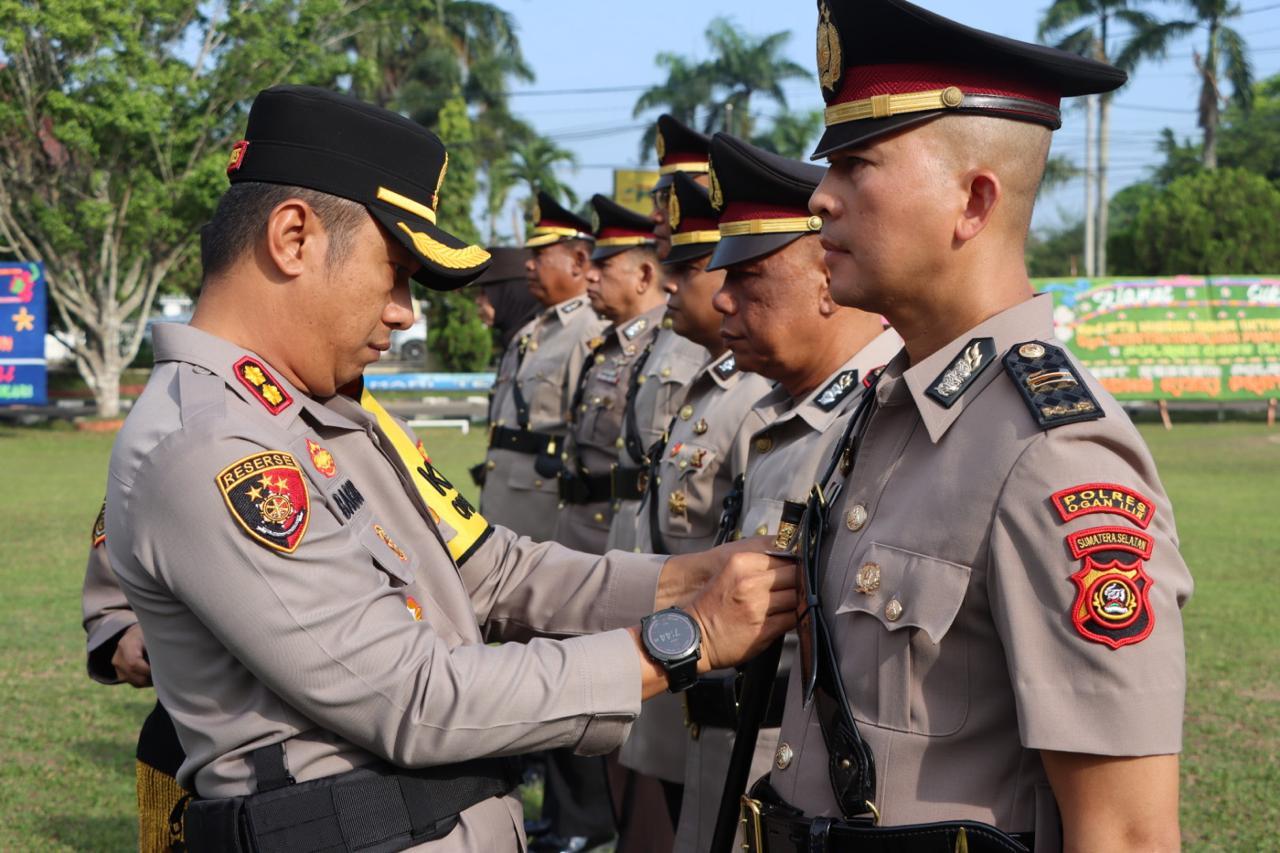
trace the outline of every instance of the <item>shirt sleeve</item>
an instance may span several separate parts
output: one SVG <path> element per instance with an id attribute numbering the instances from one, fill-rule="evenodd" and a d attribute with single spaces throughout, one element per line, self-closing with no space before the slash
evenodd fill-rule
<path id="1" fill-rule="evenodd" d="M 1144 443 L 1129 423 L 1115 418 L 1058 428 L 1035 438 L 1012 469 L 995 509 L 990 546 L 990 598 L 993 617 L 1007 656 L 1023 744 L 1029 748 L 1115 756 L 1168 754 L 1180 752 L 1186 677 L 1181 608 L 1191 593 L 1192 580 L 1179 551 L 1173 512 Z"/>
<path id="2" fill-rule="evenodd" d="M 120 634 L 139 621 L 111 569 L 106 544 L 95 538 L 88 555 L 82 594 L 82 623 L 86 634 L 87 672 L 92 679 L 104 684 L 117 684 L 121 682 L 111 661 Z"/>
<path id="3" fill-rule="evenodd" d="M 131 560 L 196 620 L 174 619 L 169 632 L 185 659 L 157 659 L 157 681 L 169 680 L 168 689 L 208 691 L 207 685 L 191 684 L 202 660 L 227 654 L 278 697 L 326 729 L 395 764 L 408 767 L 446 764 L 481 756 L 515 754 L 543 748 L 572 747 L 585 754 L 606 751 L 621 743 L 640 707 L 640 666 L 631 635 L 621 630 L 559 641 L 540 639 L 523 644 L 449 646 L 431 625 L 432 592 L 415 579 L 406 584 L 391 549 L 340 523 L 321 503 L 292 487 L 289 505 L 277 500 L 272 508 L 292 526 L 300 506 L 309 510 L 304 532 L 294 539 L 265 543 L 236 518 L 237 491 L 224 496 L 225 471 L 276 450 L 243 438 L 203 434 L 197 429 L 151 453 L 133 481 L 127 520 Z M 416 622 L 406 600 L 417 598 L 426 617 Z M 277 482 L 293 478 L 286 468 L 271 473 Z M 434 550 L 420 559 L 448 559 Z M 193 646 L 207 632 L 207 647 Z"/>

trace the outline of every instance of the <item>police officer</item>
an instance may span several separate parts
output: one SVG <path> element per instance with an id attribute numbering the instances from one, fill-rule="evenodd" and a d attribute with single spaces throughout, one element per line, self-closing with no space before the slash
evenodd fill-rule
<path id="1" fill-rule="evenodd" d="M 593 308 L 612 324 L 588 344 L 590 349 L 572 403 L 570 438 L 564 454 L 559 486 L 561 506 L 554 532 L 555 541 L 575 549 L 602 554 L 607 547 L 612 509 L 612 470 L 616 462 L 635 364 L 643 357 L 657 333 L 666 303 L 652 229 L 648 219 L 599 194 L 592 197 L 595 243 L 587 290 Z"/>
<path id="2" fill-rule="evenodd" d="M 884 314 L 906 342 L 865 399 L 806 518 L 806 603 L 775 769 L 746 807 L 768 850 L 795 850 L 794 837 L 831 849 L 1170 850 L 1178 849 L 1178 766 L 1185 678 L 1180 608 L 1192 590 L 1167 498 L 1145 445 L 1120 407 L 1055 338 L 1049 296 L 1033 296 L 1025 268 L 1024 244 L 1061 97 L 1110 91 L 1125 82 L 1124 72 L 1091 60 L 967 28 L 902 0 L 820 1 L 818 65 L 828 124 L 815 155 L 830 160 L 829 171 L 813 197 L 836 301 Z"/>
<path id="3" fill-rule="evenodd" d="M 613 472 L 613 515 L 607 549 L 640 550 L 640 531 L 648 520 L 639 512 L 644 483 L 651 461 L 648 452 L 683 404 L 689 385 L 710 357 L 706 347 L 672 330 L 673 317 L 667 314 L 646 352 L 637 360 L 618 446 L 618 460 Z M 675 178 L 681 174 L 706 185 L 709 139 L 665 114 L 657 119 L 656 144 L 660 175 L 651 193 L 653 210 L 650 216 L 659 260 L 665 259 L 671 250 L 671 226 L 667 215 Z M 680 768 L 673 762 L 664 778 L 679 777 Z"/>
<path id="4" fill-rule="evenodd" d="M 860 395 L 867 373 L 888 361 L 901 345 L 896 333 L 883 331 L 879 317 L 833 303 L 823 253 L 807 204 L 825 169 L 780 157 L 723 133 L 712 140 L 713 186 L 719 210 L 712 212 L 720 238 L 705 267 L 724 282 L 712 299 L 718 333 L 727 341 L 739 370 L 756 370 L 768 385 L 735 420 L 743 425 L 736 468 L 746 474 L 737 499 L 721 521 L 726 533 L 770 536 L 781 552 L 795 548 L 797 512 L 804 506 L 821 465 Z M 734 676 L 712 673 L 686 694 L 690 725 L 685 797 L 676 850 L 693 852 L 709 850 L 739 713 Z M 779 690 L 756 747 L 751 778 L 761 776 L 769 768 L 784 698 Z"/>
<path id="5" fill-rule="evenodd" d="M 478 316 L 485 325 L 493 329 L 498 346 L 503 354 L 523 327 L 532 322 L 543 307 L 529 291 L 526 269 L 533 255 L 530 249 L 510 247 L 488 247 L 488 251 L 493 259 L 491 265 L 475 283 L 474 296 Z"/>
<path id="6" fill-rule="evenodd" d="M 145 632 L 155 683 L 188 755 L 178 780 L 199 795 L 186 812 L 187 844 L 195 851 L 305 841 L 312 848 L 444 849 L 507 850 L 521 846 L 521 811 L 505 756 L 540 747 L 572 745 L 584 752 L 606 751 L 622 740 L 642 698 L 688 682 L 691 669 L 733 663 L 785 628 L 795 601 L 786 566 L 757 554 L 597 558 L 534 542 L 486 522 L 439 473 L 422 445 L 357 384 L 362 370 L 385 350 L 390 330 L 409 325 L 409 277 L 439 288 L 462 285 L 483 270 L 488 257 L 435 225 L 446 153 L 435 136 L 402 117 L 323 90 L 279 86 L 259 94 L 227 167 L 232 183 L 212 221 L 202 294 L 191 324 L 156 329 L 157 366 L 113 448 L 105 517 L 109 560 Z M 643 611 L 692 598 L 688 610 L 665 610 L 639 628 L 619 630 Z"/>
<path id="7" fill-rule="evenodd" d="M 529 291 L 546 309 L 516 334 L 499 364 L 491 409 L 489 447 L 480 507 L 490 520 L 541 542 L 552 539 L 559 500 L 556 477 L 568 427 L 570 403 L 588 352 L 587 345 L 607 324 L 591 307 L 585 293 L 594 239 L 589 223 L 561 206 L 549 194 L 539 191 L 535 205 L 534 222 L 525 245 L 533 254 L 526 263 Z"/>

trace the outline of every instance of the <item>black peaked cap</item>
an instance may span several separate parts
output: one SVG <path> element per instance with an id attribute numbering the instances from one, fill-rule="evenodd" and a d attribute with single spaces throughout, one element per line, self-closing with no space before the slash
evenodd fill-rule
<path id="1" fill-rule="evenodd" d="M 821 219 L 809 213 L 808 200 L 827 171 L 824 167 L 783 157 L 724 133 L 717 133 L 711 140 L 711 202 L 718 209 L 721 238 L 707 267 L 710 271 L 740 263 L 772 253 L 805 235 L 820 232 Z"/>
<path id="2" fill-rule="evenodd" d="M 700 185 L 689 173 L 678 172 L 673 175 L 672 192 L 668 208 L 668 221 L 672 228 L 671 251 L 662 263 L 669 265 L 687 262 L 709 255 L 713 252 L 720 238 L 718 228 L 718 213 L 711 203 L 709 190 Z"/>
<path id="3" fill-rule="evenodd" d="M 536 196 L 532 227 L 525 243 L 525 248 L 538 248 L 560 242 L 579 239 L 593 240 L 592 227 L 588 221 L 560 204 L 555 198 L 545 191 L 539 190 Z"/>
<path id="4" fill-rule="evenodd" d="M 703 174 L 707 173 L 710 137 L 697 131 L 668 114 L 661 114 L 657 120 L 656 144 L 660 175 L 653 189 L 662 189 L 670 186 L 675 174 L 682 171 Z"/>
<path id="5" fill-rule="evenodd" d="M 1065 97 L 1113 91 L 1127 81 L 1126 73 L 1108 64 L 1046 46 L 1016 40 L 963 25 L 904 0 L 819 0 L 817 59 L 820 83 L 827 106 L 827 128 L 813 156 L 816 160 L 842 148 L 867 142 L 884 134 L 954 112 L 989 115 L 1034 122 L 1056 129 L 1061 123 L 1058 101 Z M 942 93 L 953 86 L 957 92 L 937 101 L 932 108 L 917 102 L 910 110 L 886 112 L 886 104 L 871 105 L 874 97 L 929 92 Z M 872 116 L 832 122 L 832 108 L 863 100 Z"/>
<path id="6" fill-rule="evenodd" d="M 244 139 L 233 147 L 227 173 L 232 184 L 251 181 L 299 186 L 358 202 L 423 264 L 415 279 L 434 290 L 452 290 L 473 281 L 489 265 L 490 255 L 480 246 L 472 246 L 436 225 L 440 191 L 447 168 L 447 149 L 435 134 L 401 115 L 331 91 L 309 86 L 277 86 L 259 92 L 251 107 Z"/>
<path id="7" fill-rule="evenodd" d="M 491 265 L 473 283 L 482 286 L 514 280 L 524 281 L 527 277 L 526 262 L 533 256 L 529 249 L 509 247 L 489 247 L 488 250 L 493 259 Z"/>
<path id="8" fill-rule="evenodd" d="M 602 194 L 595 194 L 591 200 L 593 212 L 593 229 L 596 240 L 591 260 L 599 261 L 640 246 L 656 246 L 656 241 L 653 232 L 653 222 L 646 216 L 635 212 Z"/>

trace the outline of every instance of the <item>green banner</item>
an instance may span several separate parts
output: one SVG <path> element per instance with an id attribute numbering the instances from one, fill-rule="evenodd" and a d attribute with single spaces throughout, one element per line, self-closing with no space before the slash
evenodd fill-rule
<path id="1" fill-rule="evenodd" d="M 1032 282 L 1038 291 L 1053 294 L 1056 333 L 1115 397 L 1122 400 L 1263 400 L 1280 397 L 1280 278 L 1260 276 L 1178 277 L 1160 278 L 1055 279 Z"/>

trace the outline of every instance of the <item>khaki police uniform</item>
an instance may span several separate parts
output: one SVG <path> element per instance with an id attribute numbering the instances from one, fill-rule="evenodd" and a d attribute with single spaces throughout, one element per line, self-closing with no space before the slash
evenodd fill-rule
<path id="1" fill-rule="evenodd" d="M 877 382 L 876 405 L 849 477 L 843 465 L 826 485 L 831 523 L 821 569 L 821 599 L 854 718 L 875 755 L 878 809 L 884 825 L 953 819 L 977 819 L 1010 832 L 1034 831 L 1036 851 L 1060 849 L 1060 817 L 1038 753 L 1041 749 L 1122 757 L 1179 752 L 1185 681 L 1181 608 L 1192 590 L 1191 578 L 1179 553 L 1173 511 L 1145 445 L 1121 408 L 1054 338 L 1050 297 L 1041 295 L 995 315 L 912 367 L 904 352 L 890 362 Z M 828 773 L 827 751 L 813 709 L 803 708 L 794 667 L 771 784 L 781 797 L 810 816 L 839 816 Z"/>
<path id="2" fill-rule="evenodd" d="M 618 472 L 634 472 L 647 469 L 647 451 L 660 439 L 684 402 L 690 385 L 709 359 L 709 354 L 704 347 L 672 331 L 666 317 L 653 340 L 652 346 L 635 379 L 630 410 L 624 414 L 623 432 L 618 441 Z M 607 550 L 652 551 L 641 546 L 640 530 L 647 524 L 647 515 L 641 512 L 642 487 L 646 477 L 615 477 L 615 482 L 629 483 L 638 480 L 635 491 L 615 489 L 613 513 Z"/>
<path id="3" fill-rule="evenodd" d="M 671 423 L 669 439 L 664 448 L 656 479 L 640 512 L 650 519 L 649 501 L 656 500 L 657 516 L 665 553 L 683 554 L 704 550 L 714 545 L 722 506 L 736 476 L 744 469 L 748 437 L 760 423 L 751 416 L 752 406 L 768 389 L 768 381 L 756 374 L 738 371 L 733 353 L 727 352 L 707 363 L 688 389 L 688 396 Z M 621 763 L 639 772 L 674 782 L 684 782 L 688 739 L 685 735 L 683 697 L 665 696 L 657 703 L 651 699 L 622 749 Z M 640 544 L 644 551 L 654 551 L 654 543 L 647 539 Z"/>
<path id="4" fill-rule="evenodd" d="M 257 356 L 193 327 L 161 325 L 155 332 L 156 369 L 116 441 L 105 515 L 111 564 L 144 628 L 159 696 L 170 711 L 189 756 L 178 778 L 205 798 L 243 795 L 256 790 L 248 755 L 259 746 L 282 743 L 287 771 L 299 782 L 337 774 L 381 760 L 406 768 L 453 764 L 470 758 L 569 745 L 584 753 L 604 752 L 620 744 L 639 709 L 639 664 L 630 634 L 613 628 L 633 623 L 653 607 L 660 558 L 624 555 L 596 559 L 488 526 L 439 473 L 400 425 L 372 402 L 338 396 L 322 402 L 304 396 Z M 456 829 L 425 849 L 484 851 L 518 849 L 522 843 L 522 807 L 517 797 L 487 799 L 465 810 Z M 540 631 L 570 638 L 558 641 L 533 638 Z M 527 640 L 488 646 L 486 640 Z"/>
<path id="5" fill-rule="evenodd" d="M 772 535 L 794 545 L 796 531 L 782 532 L 780 526 L 785 502 L 804 504 L 859 400 L 870 372 L 888 362 L 902 345 L 899 335 L 888 329 L 853 356 L 801 401 L 794 401 L 780 384 L 758 399 L 743 422 L 764 425 L 747 432 L 744 488 L 735 536 Z M 685 774 L 686 786 L 675 850 L 690 853 L 710 849 L 716 815 L 725 782 L 735 732 L 721 726 L 704 726 L 690 739 Z M 763 727 L 759 732 L 750 775 L 752 781 L 767 773 L 772 763 L 778 736 L 777 727 Z M 789 666 L 793 643 L 790 636 L 780 669 L 784 674 Z"/>
<path id="6" fill-rule="evenodd" d="M 110 568 L 106 547 L 105 500 L 93 526 L 82 592 L 82 623 L 86 634 L 87 670 L 90 678 L 103 684 L 117 684 L 121 682 L 111 661 L 118 637 L 138 621 Z"/>
<path id="7" fill-rule="evenodd" d="M 555 523 L 554 540 L 572 549 L 598 554 L 606 550 L 611 518 L 610 473 L 618 454 L 616 443 L 621 434 L 627 396 L 635 363 L 657 333 L 665 306 L 660 305 L 603 332 L 588 355 L 585 370 L 575 397 L 576 406 L 564 455 L 560 486 L 561 504 Z M 584 492 L 570 497 L 569 490 L 575 482 L 577 488 L 590 490 L 589 498 L 583 499 Z"/>
<path id="8" fill-rule="evenodd" d="M 491 437 L 501 429 L 535 432 L 545 445 L 555 444 L 549 456 L 558 461 L 567 429 L 571 399 L 588 352 L 587 343 L 607 326 L 582 295 L 567 300 L 545 310 L 519 331 L 500 361 L 491 411 Z M 537 541 L 551 540 L 554 530 L 558 497 L 556 477 L 535 468 L 537 454 L 514 450 L 491 438 L 485 464 L 487 471 L 481 494 L 481 509 L 487 519 Z M 517 384 L 527 409 L 523 423 L 515 392 Z"/>

